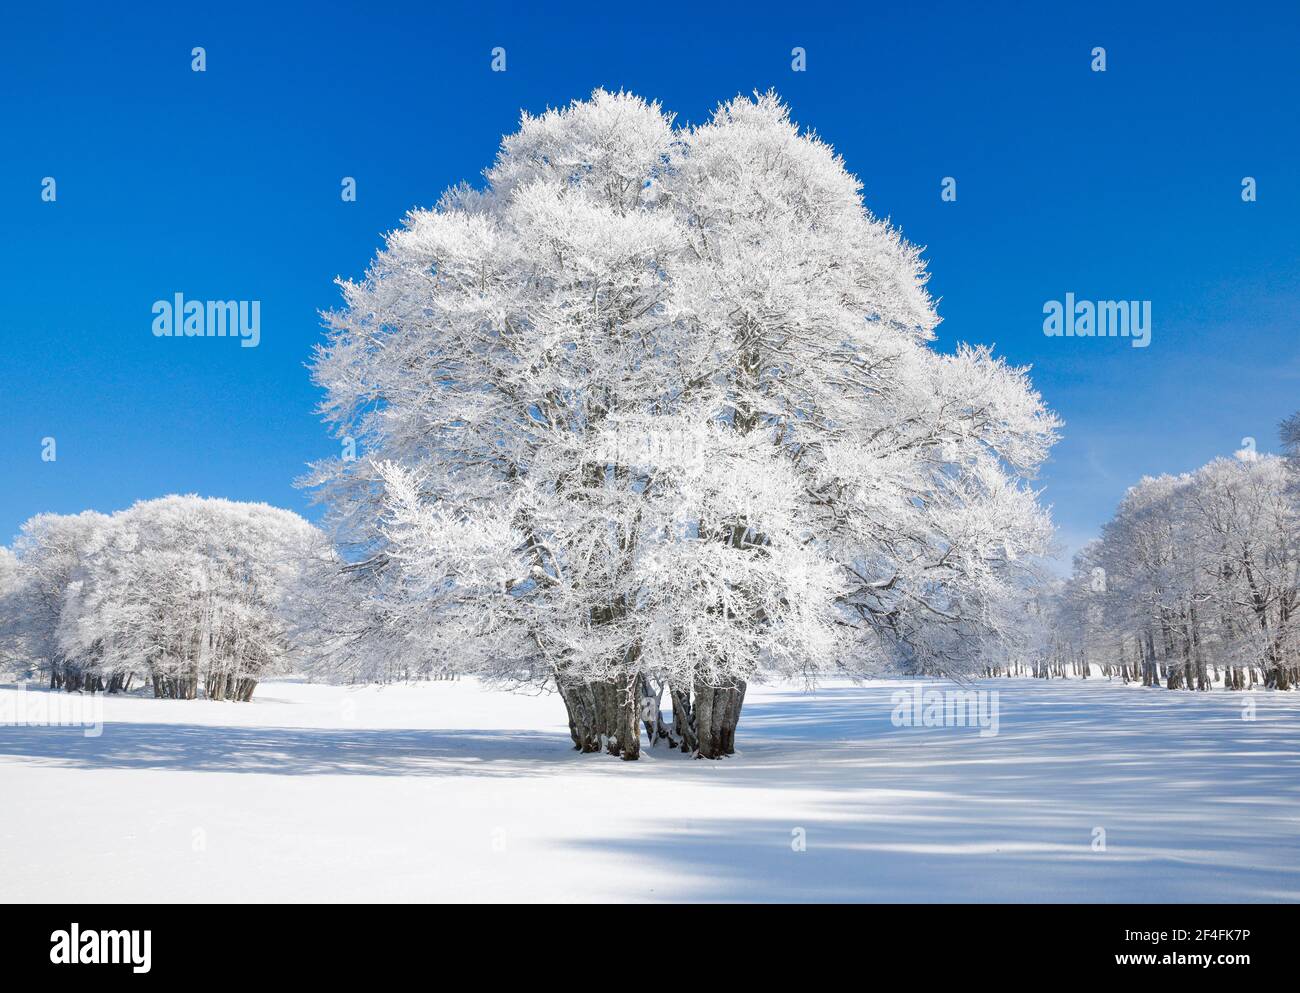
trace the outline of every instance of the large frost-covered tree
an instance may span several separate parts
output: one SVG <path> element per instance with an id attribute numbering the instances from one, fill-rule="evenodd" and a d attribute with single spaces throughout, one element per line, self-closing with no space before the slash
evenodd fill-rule
<path id="1" fill-rule="evenodd" d="M 349 281 L 313 364 L 324 415 L 361 456 L 318 463 L 312 476 L 350 553 L 366 622 L 347 657 L 364 670 L 381 651 L 560 689 L 576 747 L 637 757 L 640 726 L 706 758 L 731 752 L 747 680 L 767 674 L 867 673 L 891 662 L 955 674 L 979 666 L 977 647 L 1009 636 L 1007 599 L 1022 596 L 1026 565 L 1047 543 L 1050 522 L 1026 483 L 1053 443 L 1057 424 L 1025 377 L 978 347 L 943 355 L 929 348 L 937 321 L 918 251 L 863 206 L 860 184 L 826 143 L 798 129 L 774 94 L 728 102 L 703 126 L 678 129 L 656 103 L 597 90 L 590 100 L 532 117 L 504 141 L 482 189 L 453 188 L 434 209 L 412 211 L 359 283 Z M 656 712 L 665 688 L 673 701 L 672 728 Z"/>

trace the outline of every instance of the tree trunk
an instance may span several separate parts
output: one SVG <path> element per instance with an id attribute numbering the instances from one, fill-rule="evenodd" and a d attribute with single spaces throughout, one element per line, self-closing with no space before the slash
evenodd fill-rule
<path id="1" fill-rule="evenodd" d="M 698 741 L 695 735 L 694 724 L 694 717 L 691 709 L 689 689 L 680 691 L 670 685 L 669 689 L 673 710 L 673 727 L 682 751 L 689 754 L 698 751 Z"/>
<path id="2" fill-rule="evenodd" d="M 556 684 L 567 711 L 570 734 L 575 749 L 586 754 L 603 751 L 629 761 L 640 758 L 640 733 L 643 722 L 651 741 L 668 740 L 669 746 L 700 758 L 715 759 L 735 753 L 735 737 L 746 691 L 746 682 L 738 680 L 716 687 L 697 681 L 690 691 L 668 686 L 673 712 L 671 729 L 662 719 L 645 675 L 639 673 L 613 681 L 600 680 L 584 681 L 559 677 Z"/>
<path id="3" fill-rule="evenodd" d="M 652 748 L 660 741 L 666 741 L 670 749 L 678 747 L 674 730 L 665 724 L 661 709 L 663 686 L 655 688 L 647 675 L 640 675 L 641 707 L 640 715 Z"/>
<path id="4" fill-rule="evenodd" d="M 735 752 L 735 732 L 740 716 L 746 685 L 744 681 L 735 680 L 718 687 L 713 687 L 697 680 L 694 687 L 694 728 L 697 745 L 694 753 L 700 758 L 716 759 Z"/>
<path id="5" fill-rule="evenodd" d="M 639 759 L 640 750 L 641 674 L 635 673 L 615 681 L 597 680 L 587 682 L 558 677 L 557 684 L 568 714 L 570 733 L 576 750 L 586 753 L 604 751 L 628 761 Z"/>

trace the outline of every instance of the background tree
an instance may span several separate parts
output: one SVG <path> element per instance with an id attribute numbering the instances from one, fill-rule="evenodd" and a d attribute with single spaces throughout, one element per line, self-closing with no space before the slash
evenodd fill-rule
<path id="1" fill-rule="evenodd" d="M 29 664 L 29 658 L 25 652 L 20 653 L 18 642 L 22 589 L 24 578 L 18 556 L 8 547 L 0 546 L 0 665 Z"/>
<path id="2" fill-rule="evenodd" d="M 159 696 L 195 699 L 202 684 L 208 699 L 249 700 L 260 677 L 283 669 L 291 653 L 288 613 L 310 570 L 333 559 L 320 532 L 296 514 L 266 505 L 186 496 L 171 496 L 139 503 L 113 516 L 84 556 L 68 588 L 57 631 L 58 646 L 67 655 L 94 659 L 94 670 L 102 680 L 124 684 L 132 673 L 143 673 Z"/>
<path id="3" fill-rule="evenodd" d="M 1285 459 L 1244 450 L 1234 459 L 1217 459 L 1189 475 L 1148 477 L 1127 492 L 1113 518 L 1103 527 L 1100 539 L 1076 560 L 1075 572 L 1058 610 L 1075 623 L 1062 624 L 1062 632 L 1075 652 L 1090 642 L 1100 643 L 1126 674 L 1135 669 L 1145 685 L 1204 690 L 1221 681 L 1227 689 L 1243 689 L 1258 682 L 1285 690 L 1297 679 L 1297 591 L 1300 587 L 1300 524 L 1291 472 Z M 1088 625 L 1078 624 L 1079 604 L 1101 605 L 1101 612 Z M 1100 595 L 1088 579 L 1096 572 L 1104 578 Z"/>
<path id="4" fill-rule="evenodd" d="M 20 565 L 21 583 L 11 596 L 12 612 L 9 623 L 0 628 L 0 636 L 5 636 L 9 653 L 34 665 L 49 675 L 51 688 L 99 689 L 97 677 L 86 683 L 94 658 L 88 653 L 69 652 L 58 642 L 57 631 L 67 595 L 85 557 L 109 525 L 109 517 L 91 510 L 77 515 L 39 514 L 24 523 L 12 548 Z"/>

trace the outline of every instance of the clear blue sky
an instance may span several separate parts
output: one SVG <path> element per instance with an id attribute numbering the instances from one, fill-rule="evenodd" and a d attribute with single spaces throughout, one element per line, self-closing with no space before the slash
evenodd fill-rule
<path id="1" fill-rule="evenodd" d="M 317 516 L 293 482 L 309 460 L 337 451 L 312 410 L 318 397 L 303 365 L 320 333 L 317 312 L 336 303 L 335 275 L 359 276 L 388 228 L 459 179 L 477 180 L 522 107 L 537 112 L 607 86 L 657 98 L 687 120 L 702 120 L 722 98 L 774 86 L 863 180 L 869 205 L 926 248 L 942 318 L 939 346 L 990 341 L 1014 363 L 1032 363 L 1035 383 L 1068 426 L 1041 480 L 1068 545 L 1095 533 L 1127 486 L 1145 473 L 1188 470 L 1252 437 L 1273 448 L 1278 420 L 1300 407 L 1300 128 L 1296 55 L 1300 5 L 1081 4 L 1071 13 L 1054 5 L 742 4 L 726 14 L 705 3 L 535 10 L 476 4 L 291 6 L 218 4 L 206 15 L 165 5 L 9 5 L 0 47 L 0 543 L 37 511 L 111 510 L 173 491 L 267 501 Z M 1044 337 L 1042 305 L 1071 291 L 1085 299 L 1151 299 L 1153 344 Z M 220 339 L 155 339 L 151 304 L 180 292 L 193 299 L 260 299 L 261 346 Z M 341 177 L 357 177 L 358 202 L 340 201 Z M 1241 202 L 1242 176 L 1258 179 L 1258 202 Z M 940 202 L 943 176 L 956 177 L 958 202 Z M 492 47 L 506 47 L 508 71 L 490 72 Z M 192 47 L 207 48 L 207 72 L 190 71 Z M 1092 47 L 1107 48 L 1107 72 L 1090 71 Z M 792 47 L 807 49 L 807 72 L 790 71 Z M 57 179 L 57 202 L 40 201 L 42 177 Z M 57 462 L 41 461 L 41 438 L 57 438 Z"/>

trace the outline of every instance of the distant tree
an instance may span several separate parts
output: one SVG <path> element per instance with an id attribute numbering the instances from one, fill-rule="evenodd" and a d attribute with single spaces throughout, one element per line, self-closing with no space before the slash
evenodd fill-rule
<path id="1" fill-rule="evenodd" d="M 30 664 L 30 659 L 26 653 L 19 650 L 18 634 L 22 592 L 24 578 L 18 556 L 8 547 L 0 546 L 0 665 Z"/>
<path id="2" fill-rule="evenodd" d="M 1294 460 L 1300 459 L 1300 411 L 1284 419 L 1279 426 L 1279 432 L 1280 440 L 1288 457 Z"/>
<path id="3" fill-rule="evenodd" d="M 0 627 L 8 653 L 48 673 L 52 688 L 82 689 L 92 660 L 88 655 L 66 652 L 58 641 L 57 632 L 69 589 L 90 550 L 109 526 L 109 516 L 92 511 L 74 515 L 40 514 L 24 523 L 12 548 L 20 566 L 21 582 L 10 598 L 12 612 L 8 623 Z M 96 681 L 90 688 L 99 688 Z"/>
<path id="4" fill-rule="evenodd" d="M 132 673 L 143 673 L 158 696 L 193 699 L 203 686 L 208 699 L 249 700 L 259 679 L 281 670 L 292 652 L 288 634 L 293 599 L 301 596 L 304 577 L 332 557 L 320 532 L 296 514 L 266 505 L 182 495 L 141 502 L 109 519 L 85 554 L 68 585 L 57 631 L 57 643 L 65 657 L 86 659 L 103 685 L 122 685 Z"/>
<path id="5" fill-rule="evenodd" d="M 1259 680 L 1269 687 L 1290 688 L 1300 676 L 1297 607 L 1300 603 L 1300 522 L 1293 482 L 1285 459 L 1244 450 L 1234 459 L 1216 459 L 1191 474 L 1145 478 L 1128 491 L 1098 540 L 1078 562 L 1060 605 L 1061 632 L 1075 650 L 1090 642 L 1106 645 L 1105 653 L 1151 685 L 1205 690 L 1221 678 L 1226 689 L 1243 689 Z M 1099 571 L 1105 581 L 1101 593 L 1089 585 L 1089 576 Z M 1080 606 L 1096 611 L 1081 624 Z"/>

